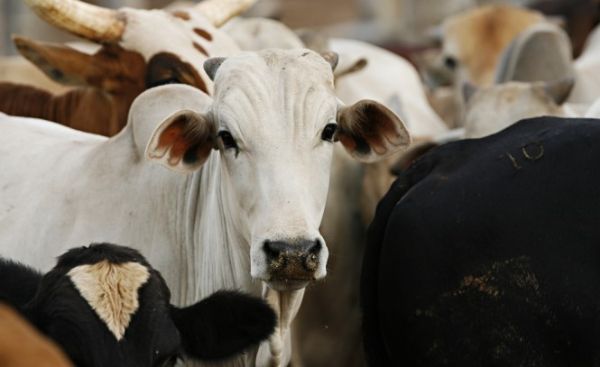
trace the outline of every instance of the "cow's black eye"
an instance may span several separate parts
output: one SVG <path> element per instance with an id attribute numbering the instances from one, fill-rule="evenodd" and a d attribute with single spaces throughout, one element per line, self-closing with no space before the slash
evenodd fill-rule
<path id="1" fill-rule="evenodd" d="M 218 134 L 218 135 L 222 142 L 224 148 L 226 149 L 237 148 L 237 145 L 234 139 L 231 134 L 227 131 L 222 130 Z"/>
<path id="2" fill-rule="evenodd" d="M 321 138 L 326 141 L 333 142 L 335 138 L 335 134 L 337 130 L 337 124 L 333 123 L 328 123 L 324 128 L 322 132 Z"/>
<path id="3" fill-rule="evenodd" d="M 454 70 L 457 66 L 458 62 L 457 59 L 452 56 L 445 56 L 444 59 L 444 65 L 448 68 L 452 70 Z"/>
<path id="4" fill-rule="evenodd" d="M 224 149 L 235 149 L 236 151 L 236 156 L 238 155 L 239 149 L 235 140 L 232 136 L 231 133 L 225 130 L 221 130 L 218 134 L 219 139 L 220 139 Z"/>

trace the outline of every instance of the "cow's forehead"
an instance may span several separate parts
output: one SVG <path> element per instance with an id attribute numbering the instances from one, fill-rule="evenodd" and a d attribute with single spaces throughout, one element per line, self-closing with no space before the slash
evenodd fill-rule
<path id="1" fill-rule="evenodd" d="M 264 73 L 271 75 L 292 73 L 300 69 L 306 72 L 303 76 L 298 76 L 299 80 L 314 77 L 319 80 L 332 82 L 333 78 L 333 74 L 330 64 L 320 55 L 315 52 L 308 49 L 265 49 L 257 52 L 242 52 L 227 59 L 224 65 L 229 72 L 239 70 L 245 73 L 253 73 L 257 74 Z"/>
<path id="2" fill-rule="evenodd" d="M 226 120 L 243 124 L 240 129 L 248 128 L 253 129 L 252 125 L 268 122 L 272 127 L 277 124 L 285 128 L 289 123 L 300 124 L 322 124 L 326 122 L 321 120 L 335 117 L 337 102 L 333 89 L 333 74 L 330 64 L 320 55 L 312 51 L 300 49 L 291 50 L 271 49 L 258 52 L 243 53 L 225 60 L 216 73 L 213 111 Z M 314 134 L 313 128 L 306 126 L 301 130 L 309 134 Z M 254 129 L 254 135 L 259 133 Z"/>
<path id="3" fill-rule="evenodd" d="M 147 282 L 151 274 L 147 267 L 137 262 L 114 263 L 104 260 L 94 264 L 79 265 L 70 270 L 67 274 L 81 295 L 118 340 L 122 339 L 133 315 L 139 308 L 138 289 Z"/>
<path id="4" fill-rule="evenodd" d="M 127 24 L 119 45 L 125 49 L 140 53 L 148 63 L 156 55 L 162 53 L 169 53 L 175 55 L 184 62 L 188 63 L 193 66 L 206 82 L 211 82 L 202 67 L 204 61 L 210 57 L 219 56 L 226 56 L 237 53 L 239 49 L 233 40 L 223 32 L 218 30 L 204 17 L 192 9 L 185 13 L 179 12 L 174 14 L 161 10 L 147 10 L 124 8 L 119 10 L 127 20 Z"/>
<path id="5" fill-rule="evenodd" d="M 292 94 L 301 99 L 306 90 L 319 90 L 333 95 L 333 74 L 330 64 L 320 55 L 312 51 L 304 49 L 285 50 L 281 49 L 268 49 L 258 52 L 245 52 L 226 59 L 218 69 L 215 81 L 215 99 L 219 100 L 231 94 L 238 89 L 245 89 L 245 92 L 253 95 L 268 94 L 273 98 L 277 98 Z"/>

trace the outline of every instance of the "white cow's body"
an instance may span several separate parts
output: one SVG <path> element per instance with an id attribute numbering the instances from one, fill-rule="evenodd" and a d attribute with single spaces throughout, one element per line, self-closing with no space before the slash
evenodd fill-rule
<path id="1" fill-rule="evenodd" d="M 46 270 L 56 261 L 51 256 L 75 245 L 93 241 L 105 241 L 128 245 L 143 251 L 150 261 L 160 269 L 168 283 L 175 286 L 173 290 L 174 301 L 181 303 L 191 302 L 221 288 L 239 287 L 260 293 L 260 284 L 249 282 L 249 259 L 240 260 L 241 250 L 228 248 L 228 244 L 239 243 L 237 239 L 226 240 L 232 233 L 226 231 L 221 217 L 227 216 L 222 207 L 213 201 L 220 200 L 218 167 L 220 156 L 214 153 L 201 170 L 191 175 L 176 174 L 160 166 L 147 161 L 131 139 L 145 141 L 155 127 L 142 121 L 131 123 L 118 135 L 110 139 L 96 135 L 88 134 L 41 120 L 2 116 L 2 149 L 19 155 L 20 159 L 3 159 L 0 179 L 3 184 L 0 205 L 0 232 L 5 240 L 2 246 L 2 255 L 26 261 L 33 266 Z M 160 104 L 169 105 L 171 112 L 179 108 L 201 110 L 206 107 L 206 100 L 187 98 L 181 94 L 163 93 Z M 23 171 L 23 162 L 28 162 L 27 169 Z M 204 95 L 197 91 L 195 97 Z"/>
<path id="2" fill-rule="evenodd" d="M 2 241 L 1 255 L 47 271 L 55 261 L 54 256 L 74 246 L 96 241 L 117 243 L 138 249 L 160 270 L 170 287 L 174 304 L 187 305 L 221 288 L 245 290 L 261 297 L 261 282 L 251 282 L 248 253 L 236 247 L 244 242 L 229 237 L 236 235 L 227 219 L 227 210 L 235 210 L 235 203 L 228 203 L 221 190 L 219 170 L 220 156 L 213 153 L 201 170 L 191 175 L 177 174 L 146 160 L 134 141 L 146 142 L 156 126 L 145 121 L 131 121 L 122 133 L 110 139 L 77 131 L 41 120 L 2 116 L 1 143 L 4 156 L 0 173 L 0 237 Z M 160 104 L 169 108 L 161 108 L 167 115 L 179 109 L 204 110 L 209 99 L 199 91 L 184 87 L 182 93 L 162 93 Z M 11 153 L 20 158 L 11 159 Z M 23 162 L 28 162 L 24 171 Z"/>

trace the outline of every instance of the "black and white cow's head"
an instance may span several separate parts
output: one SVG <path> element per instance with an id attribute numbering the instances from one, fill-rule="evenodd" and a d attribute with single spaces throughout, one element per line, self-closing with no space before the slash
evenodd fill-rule
<path id="1" fill-rule="evenodd" d="M 0 265 L 0 274 L 10 272 L 14 275 L 12 282 L 23 280 L 31 290 L 20 290 L 21 295 L 11 295 L 11 286 L 0 286 L 0 298 L 16 303 L 28 293 L 34 296 L 23 305 L 16 304 L 35 326 L 61 346 L 78 367 L 91 366 L 172 366 L 179 357 L 201 360 L 223 359 L 238 353 L 268 337 L 275 327 L 275 313 L 261 300 L 235 292 L 219 292 L 191 306 L 179 308 L 169 304 L 170 292 L 159 272 L 153 269 L 138 252 L 129 248 L 106 244 L 97 244 L 73 249 L 60 257 L 56 266 L 48 273 L 37 278 L 22 266 L 6 263 Z"/>

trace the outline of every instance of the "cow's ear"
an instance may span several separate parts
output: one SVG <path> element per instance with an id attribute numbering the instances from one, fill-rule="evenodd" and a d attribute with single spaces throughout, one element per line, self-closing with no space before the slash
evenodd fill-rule
<path id="1" fill-rule="evenodd" d="M 338 109 L 337 117 L 339 128 L 336 136 L 350 154 L 357 159 L 364 162 L 372 162 L 406 148 L 410 143 L 410 136 L 402 120 L 389 109 L 377 102 L 370 100 L 361 100 L 350 106 Z"/>
<path id="2" fill-rule="evenodd" d="M 180 308 L 173 307 L 171 312 L 174 322 L 180 333 L 184 355 L 199 360 L 215 360 L 227 358 L 238 354 L 268 338 L 273 332 L 276 325 L 276 316 L 274 311 L 266 302 L 261 299 L 233 291 L 221 291 L 191 306 Z"/>
<path id="3" fill-rule="evenodd" d="M 207 159 L 211 151 L 215 146 L 215 141 L 216 137 L 214 124 L 203 114 L 189 110 L 181 110 L 166 118 L 153 133 L 146 148 L 146 157 L 151 160 L 155 160 L 169 168 L 178 171 L 186 173 L 191 172 L 199 168 Z"/>

